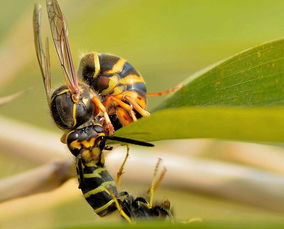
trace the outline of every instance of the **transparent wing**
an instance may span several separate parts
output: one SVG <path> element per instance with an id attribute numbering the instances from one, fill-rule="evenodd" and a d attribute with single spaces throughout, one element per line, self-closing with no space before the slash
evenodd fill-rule
<path id="1" fill-rule="evenodd" d="M 62 67 L 65 73 L 65 77 L 66 83 L 69 88 L 73 93 L 78 94 L 79 91 L 78 86 L 78 81 L 74 65 L 72 58 L 70 47 L 68 39 L 68 33 L 65 21 L 61 10 L 57 1 L 55 0 L 46 0 L 48 17 L 49 19 L 51 31 L 55 47 Z"/>
<path id="2" fill-rule="evenodd" d="M 51 89 L 51 82 L 50 63 L 49 54 L 48 43 L 48 39 L 46 42 L 46 49 L 45 51 L 42 43 L 41 32 L 41 5 L 36 4 L 34 8 L 33 18 L 34 38 L 35 48 L 40 68 L 42 75 L 43 80 L 46 94 L 48 101 L 49 105 L 50 103 Z"/>

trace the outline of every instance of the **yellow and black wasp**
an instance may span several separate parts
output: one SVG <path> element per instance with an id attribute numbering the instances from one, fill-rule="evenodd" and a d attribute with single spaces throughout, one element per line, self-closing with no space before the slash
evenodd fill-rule
<path id="1" fill-rule="evenodd" d="M 164 175 L 166 170 L 163 171 L 159 179 L 153 181 L 150 190 L 149 200 L 143 197 L 138 197 L 136 198 L 126 192 L 122 192 L 118 193 L 117 189 L 117 185 L 122 174 L 124 166 L 128 156 L 128 146 L 126 156 L 117 175 L 116 183 L 113 179 L 104 166 L 104 155 L 103 151 L 106 147 L 106 140 L 110 139 L 122 142 L 127 143 L 145 146 L 153 146 L 152 144 L 125 138 L 120 138 L 113 136 L 106 136 L 101 124 L 97 123 L 89 126 L 72 130 L 67 136 L 67 144 L 71 152 L 76 158 L 76 168 L 78 176 L 79 186 L 85 198 L 96 214 L 103 217 L 117 211 L 123 218 L 129 222 L 133 220 L 155 218 L 161 219 L 172 218 L 172 214 L 169 201 L 165 201 L 159 204 L 153 204 L 153 200 L 154 192 L 159 185 Z M 155 179 L 159 164 L 158 163 L 155 170 L 154 177 Z"/>
<path id="2" fill-rule="evenodd" d="M 104 166 L 104 158 L 103 149 L 110 149 L 105 146 L 106 140 L 114 140 L 126 143 L 147 146 L 153 146 L 152 144 L 114 136 L 110 136 L 101 123 L 95 121 L 93 114 L 97 107 L 92 104 L 93 97 L 98 95 L 88 85 L 83 82 L 78 82 L 74 68 L 67 38 L 67 32 L 63 17 L 56 0 L 47 0 L 47 7 L 54 41 L 61 64 L 65 72 L 65 76 L 66 86 L 59 87 L 51 96 L 51 79 L 48 40 L 44 49 L 41 38 L 41 5 L 35 5 L 33 22 L 36 52 L 44 83 L 46 94 L 53 118 L 59 127 L 70 130 L 66 136 L 66 142 L 71 152 L 76 158 L 76 164 L 79 181 L 79 187 L 82 191 L 86 199 L 98 215 L 102 216 L 107 215 L 114 211 L 118 210 L 124 219 L 128 220 L 146 217 L 163 217 L 172 216 L 168 204 L 163 204 L 153 205 L 153 193 L 157 184 L 152 185 L 149 201 L 141 197 L 135 198 L 126 192 L 118 193 L 116 186 L 112 178 Z"/>
<path id="3" fill-rule="evenodd" d="M 143 78 L 133 66 L 124 59 L 113 55 L 93 52 L 86 55 L 81 59 L 78 74 L 77 73 L 74 66 L 67 34 L 67 29 L 65 21 L 57 0 L 46 0 L 47 6 L 47 11 L 53 40 L 60 63 L 64 71 L 65 79 L 65 84 L 57 89 L 51 94 L 51 89 L 50 82 L 51 78 L 50 73 L 50 66 L 48 56 L 48 51 L 45 52 L 39 40 L 40 33 L 40 28 L 39 21 L 34 22 L 35 26 L 35 43 L 38 57 L 44 81 L 46 93 L 49 99 L 49 103 L 53 119 L 60 128 L 67 130 L 72 130 L 88 121 L 96 116 L 100 117 L 106 131 L 112 136 L 115 130 L 149 114 L 146 110 L 146 95 L 150 96 L 166 94 L 177 90 L 181 87 L 174 88 L 164 92 L 152 93 L 146 94 L 146 86 Z"/>

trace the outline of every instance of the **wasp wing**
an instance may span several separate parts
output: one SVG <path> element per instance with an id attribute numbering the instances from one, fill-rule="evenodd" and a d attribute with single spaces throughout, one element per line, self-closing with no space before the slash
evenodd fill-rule
<path id="1" fill-rule="evenodd" d="M 74 93 L 78 93 L 79 89 L 78 88 L 78 81 L 74 65 L 72 58 L 71 51 L 68 39 L 68 33 L 66 24 L 61 10 L 57 1 L 55 0 L 46 0 L 48 17 L 49 19 L 52 36 L 54 42 L 55 48 L 57 53 L 62 67 L 65 73 L 65 78 L 68 88 Z"/>
<path id="2" fill-rule="evenodd" d="M 46 96 L 47 96 L 48 102 L 50 105 L 51 87 L 51 80 L 50 65 L 49 50 L 48 45 L 48 41 L 47 39 L 46 45 L 46 49 L 45 51 L 42 43 L 41 32 L 41 5 L 37 4 L 34 6 L 33 20 L 34 38 L 35 48 L 42 76 L 44 84 Z"/>

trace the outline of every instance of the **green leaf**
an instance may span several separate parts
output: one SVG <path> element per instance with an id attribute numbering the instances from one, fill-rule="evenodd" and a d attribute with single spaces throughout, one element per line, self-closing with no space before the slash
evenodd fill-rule
<path id="1" fill-rule="evenodd" d="M 281 39 L 263 44 L 254 48 L 242 52 L 193 75 L 186 80 L 184 87 L 161 104 L 156 110 L 186 106 L 210 106 L 214 105 L 237 106 L 250 106 L 255 105 L 259 106 L 284 105 L 284 39 Z"/>
<path id="2" fill-rule="evenodd" d="M 273 106 L 284 104 L 284 40 L 282 39 L 264 44 L 240 53 L 228 59 L 191 76 L 184 85 L 184 87 L 164 101 L 149 118 L 142 119 L 118 131 L 116 135 L 130 137 L 136 139 L 148 141 L 153 141 L 171 139 L 196 138 L 213 138 L 258 141 L 283 142 L 284 136 L 284 107 L 273 108 Z"/>
<path id="3" fill-rule="evenodd" d="M 152 141 L 172 139 L 199 138 L 211 138 L 228 139 L 254 141 L 281 142 L 284 140 L 284 107 L 276 107 L 268 109 L 264 108 L 234 108 L 220 107 L 188 108 L 180 108 L 163 110 L 152 114 L 149 118 L 145 118 L 125 127 L 118 131 L 118 136 L 126 136 L 133 139 L 148 141 Z"/>

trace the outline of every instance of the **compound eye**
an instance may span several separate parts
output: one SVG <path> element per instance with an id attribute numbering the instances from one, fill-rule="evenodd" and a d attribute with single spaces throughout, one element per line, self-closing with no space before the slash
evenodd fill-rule
<path id="1" fill-rule="evenodd" d="M 90 102 L 92 101 L 86 102 L 85 103 L 81 100 L 75 105 L 74 109 L 76 109 L 73 114 L 74 115 L 75 113 L 75 116 L 73 116 L 75 123 L 73 127 L 74 128 L 75 128 L 83 124 L 89 120 L 92 117 L 93 113 L 93 104 Z"/>
<path id="2" fill-rule="evenodd" d="M 51 105 L 51 110 L 52 116 L 56 124 L 61 128 L 66 129 L 70 129 L 74 126 L 73 111 L 74 104 L 71 98 L 71 94 L 70 93 L 67 89 L 63 88 L 60 88 L 54 92 L 52 96 Z"/>
<path id="3" fill-rule="evenodd" d="M 73 129 L 85 123 L 91 118 L 93 114 L 94 106 L 90 98 L 88 93 L 86 92 L 77 100 L 73 100 L 72 94 L 66 86 L 63 86 L 54 91 L 51 100 L 51 110 L 52 116 L 55 122 L 60 128 L 65 129 Z"/>

